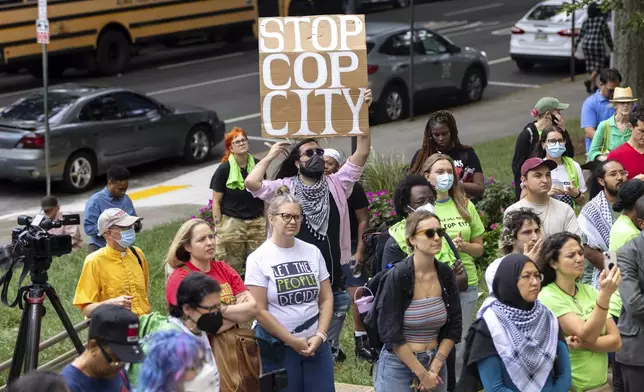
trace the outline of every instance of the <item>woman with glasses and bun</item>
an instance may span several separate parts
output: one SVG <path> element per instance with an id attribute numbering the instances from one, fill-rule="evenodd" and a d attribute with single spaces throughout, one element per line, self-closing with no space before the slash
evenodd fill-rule
<path id="1" fill-rule="evenodd" d="M 321 392 L 334 391 L 334 378 L 333 359 L 327 333 L 330 326 L 333 309 L 333 295 L 328 272 L 322 254 L 317 247 L 296 238 L 303 219 L 303 210 L 299 200 L 288 192 L 288 188 L 280 186 L 268 209 L 268 218 L 272 231 L 271 237 L 248 257 L 245 282 L 257 304 L 257 316 L 256 335 L 259 341 L 263 374 L 286 368 L 288 379 L 287 392 Z"/>
<path id="2" fill-rule="evenodd" d="M 379 357 L 374 375 L 375 392 L 406 392 L 413 390 L 443 392 L 447 390 L 447 371 L 445 361 L 461 337 L 462 319 L 456 276 L 451 267 L 435 259 L 441 249 L 444 230 L 439 219 L 431 212 L 422 210 L 411 213 L 406 219 L 405 234 L 407 245 L 413 250 L 411 255 L 393 266 L 380 283 L 375 305 L 369 316 L 376 322 L 380 338 L 384 345 Z"/>

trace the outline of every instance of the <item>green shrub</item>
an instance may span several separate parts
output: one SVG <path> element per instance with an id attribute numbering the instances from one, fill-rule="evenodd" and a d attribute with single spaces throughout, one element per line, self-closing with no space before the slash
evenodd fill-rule
<path id="1" fill-rule="evenodd" d="M 396 186 L 404 177 L 408 166 L 404 155 L 395 153 L 391 154 L 379 154 L 372 150 L 370 157 L 364 169 L 362 183 L 366 192 L 376 192 L 385 190 L 391 194 Z"/>

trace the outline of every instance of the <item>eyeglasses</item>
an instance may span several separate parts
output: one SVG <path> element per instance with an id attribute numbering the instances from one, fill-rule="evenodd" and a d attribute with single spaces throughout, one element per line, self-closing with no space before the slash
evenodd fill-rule
<path id="1" fill-rule="evenodd" d="M 529 274 L 521 275 L 520 279 L 523 280 L 530 282 L 534 279 L 538 281 L 538 282 L 542 282 L 544 278 L 544 275 L 540 273 L 535 273 L 533 274 Z"/>
<path id="2" fill-rule="evenodd" d="M 324 150 L 320 148 L 316 148 L 318 149 L 309 149 L 305 151 L 303 152 L 305 153 L 300 154 L 300 158 L 301 157 L 305 155 L 310 158 L 311 158 L 315 155 L 322 156 L 324 155 Z"/>
<path id="3" fill-rule="evenodd" d="M 240 146 L 248 143 L 248 140 L 246 139 L 241 139 L 232 142 L 232 145 L 236 146 Z"/>
<path id="4" fill-rule="evenodd" d="M 437 235 L 442 238 L 446 230 L 443 228 L 438 228 L 436 229 L 427 229 L 416 232 L 415 235 L 421 234 L 425 234 L 426 237 L 432 239 Z"/>
<path id="5" fill-rule="evenodd" d="M 102 346 L 101 344 L 98 344 L 99 349 L 110 366 L 115 367 L 121 367 L 126 363 L 123 361 L 116 360 L 110 356 Z"/>
<path id="6" fill-rule="evenodd" d="M 297 223 L 298 221 L 299 223 L 302 218 L 302 215 L 295 214 L 281 213 L 276 213 L 278 214 L 273 214 L 279 216 L 287 223 L 291 222 L 293 220 Z"/>
<path id="7" fill-rule="evenodd" d="M 607 177 L 627 176 L 628 176 L 629 172 L 625 170 L 620 170 L 622 171 L 612 171 L 606 174 Z"/>
<path id="8" fill-rule="evenodd" d="M 211 307 L 207 307 L 199 305 L 196 305 L 196 308 L 205 310 L 209 313 L 219 313 L 217 312 L 221 311 L 221 305 L 219 304 Z"/>
<path id="9" fill-rule="evenodd" d="M 562 139 L 551 139 L 546 141 L 548 145 L 553 145 L 557 143 L 562 145 L 566 142 Z"/>

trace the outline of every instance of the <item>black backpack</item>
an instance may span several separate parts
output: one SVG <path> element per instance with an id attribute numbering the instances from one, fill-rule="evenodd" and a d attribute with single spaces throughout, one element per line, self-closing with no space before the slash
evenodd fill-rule
<path id="1" fill-rule="evenodd" d="M 374 307 L 378 301 L 378 297 L 383 279 L 389 272 L 395 268 L 397 263 L 405 259 L 389 264 L 382 270 L 381 256 L 375 263 L 378 270 L 362 288 L 362 296 L 372 294 Z M 383 345 L 378 332 L 377 317 L 368 317 L 373 311 L 359 314 L 362 320 L 368 337 L 370 346 L 374 352 L 374 362 L 378 358 Z M 450 237 L 445 233 L 444 237 L 448 244 L 456 259 L 459 260 L 460 256 Z M 376 236 L 379 242 L 381 237 L 386 233 L 385 243 L 390 236 L 387 229 L 380 233 Z M 384 242 L 380 254 L 381 255 L 384 248 Z"/>
<path id="2" fill-rule="evenodd" d="M 369 228 L 363 235 L 362 240 L 365 246 L 367 257 L 367 261 L 366 265 L 368 269 L 370 276 L 376 276 L 382 269 L 382 258 L 386 242 L 391 237 L 388 230 L 390 226 L 384 221 L 380 226 Z"/>

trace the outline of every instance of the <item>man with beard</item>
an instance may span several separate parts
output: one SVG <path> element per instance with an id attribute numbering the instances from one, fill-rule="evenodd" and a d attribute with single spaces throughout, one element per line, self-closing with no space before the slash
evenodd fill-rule
<path id="1" fill-rule="evenodd" d="M 280 187 L 286 186 L 302 204 L 302 221 L 301 230 L 295 237 L 316 246 L 324 257 L 329 274 L 334 295 L 334 309 L 330 327 L 327 332 L 329 341 L 332 347 L 337 347 L 343 323 L 350 305 L 350 299 L 346 291 L 341 267 L 351 261 L 351 236 L 348 201 L 355 183 L 359 181 L 370 152 L 371 140 L 368 136 L 357 136 L 357 147 L 355 152 L 335 174 L 325 175 L 324 151 L 315 139 L 303 139 L 290 149 L 288 143 L 282 142 L 274 144 L 264 159 L 257 163 L 245 179 L 246 189 L 256 198 L 267 201 L 272 199 Z M 286 156 L 278 170 L 274 180 L 264 180 L 269 165 L 280 156 Z M 371 91 L 367 90 L 364 101 L 367 105 L 371 104 Z M 339 351 L 333 352 L 337 359 Z"/>
<path id="2" fill-rule="evenodd" d="M 596 163 L 590 181 L 590 195 L 591 199 L 581 210 L 578 220 L 581 229 L 587 263 L 586 270 L 583 279 L 598 289 L 598 276 L 604 268 L 604 261 L 603 252 L 609 251 L 610 242 L 609 238 L 611 228 L 620 214 L 612 209 L 617 197 L 619 188 L 626 182 L 628 174 L 619 162 L 612 160 L 608 160 Z"/>
<path id="3" fill-rule="evenodd" d="M 539 217 L 542 223 L 542 230 L 545 237 L 564 231 L 570 232 L 579 235 L 580 233 L 578 222 L 574 212 L 569 205 L 553 198 L 548 195 L 552 185 L 551 171 L 557 167 L 557 163 L 551 160 L 545 160 L 535 157 L 525 161 L 521 167 L 521 181 L 526 192 L 526 196 L 506 209 L 504 218 L 512 211 L 525 207 L 532 209 Z"/>
<path id="4" fill-rule="evenodd" d="M 65 379 L 70 392 L 128 392 L 132 389 L 124 370 L 125 364 L 142 362 L 145 356 L 138 342 L 139 320 L 135 314 L 124 308 L 115 305 L 107 304 L 95 309 L 91 314 L 87 347 L 85 351 L 70 364 L 64 367 L 61 374 Z"/>

